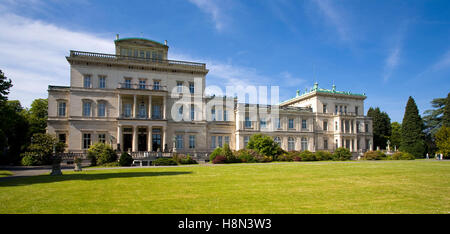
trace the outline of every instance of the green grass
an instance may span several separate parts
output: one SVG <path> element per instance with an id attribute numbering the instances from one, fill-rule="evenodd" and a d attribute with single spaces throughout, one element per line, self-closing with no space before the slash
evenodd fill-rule
<path id="1" fill-rule="evenodd" d="M 450 213 L 450 161 L 415 160 L 414 161 L 348 162 L 275 163 L 271 164 L 240 164 L 217 166 L 202 166 L 125 169 L 114 169 L 77 172 L 65 172 L 63 176 L 55 177 L 47 175 L 23 178 L 0 180 L 0 213 L 446 213 Z"/>
<path id="2" fill-rule="evenodd" d="M 6 177 L 12 175 L 12 173 L 10 171 L 0 170 L 0 177 Z"/>

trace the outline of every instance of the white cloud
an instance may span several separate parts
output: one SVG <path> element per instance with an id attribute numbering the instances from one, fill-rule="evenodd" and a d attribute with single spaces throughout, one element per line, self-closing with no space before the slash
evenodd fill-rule
<path id="1" fill-rule="evenodd" d="M 394 69 L 398 66 L 400 57 L 400 46 L 397 45 L 391 52 L 388 57 L 387 57 L 385 62 L 384 73 L 383 78 L 385 82 L 390 78 Z"/>
<path id="2" fill-rule="evenodd" d="M 313 2 L 317 5 L 320 11 L 328 22 L 330 24 L 335 28 L 337 32 L 340 39 L 341 40 L 347 42 L 352 41 L 352 34 L 349 25 L 345 22 L 343 14 L 334 6 L 328 1 L 326 0 L 314 0 Z"/>
<path id="3" fill-rule="evenodd" d="M 0 67 L 7 77 L 13 81 L 13 86 L 10 91 L 9 100 L 19 99 L 23 106 L 29 106 L 34 98 L 46 98 L 48 85 L 69 85 L 69 76 L 70 74 L 69 65 L 65 58 L 69 54 L 69 50 L 78 50 L 97 51 L 107 53 L 114 53 L 113 39 L 108 39 L 99 37 L 91 33 L 71 31 L 48 23 L 23 17 L 13 14 L 4 12 L 0 12 L 0 29 L 3 33 L 0 36 Z"/>
<path id="4" fill-rule="evenodd" d="M 215 27 L 218 31 L 222 31 L 224 28 L 228 19 L 224 13 L 223 12 L 222 7 L 218 5 L 220 1 L 212 0 L 190 0 L 188 1 L 195 5 L 211 17 L 215 25 Z"/>

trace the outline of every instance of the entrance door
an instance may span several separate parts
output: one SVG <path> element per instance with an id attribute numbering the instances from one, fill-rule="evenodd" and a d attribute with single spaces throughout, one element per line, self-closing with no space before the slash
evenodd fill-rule
<path id="1" fill-rule="evenodd" d="M 162 151 L 161 146 L 161 134 L 157 133 L 153 133 L 152 136 L 152 151 L 155 152 L 156 152 L 159 148 L 161 152 Z"/>
<path id="2" fill-rule="evenodd" d="M 138 137 L 138 151 L 147 151 L 147 135 L 145 134 L 139 134 Z"/>
<path id="3" fill-rule="evenodd" d="M 123 134 L 123 150 L 126 151 L 132 150 L 132 134 Z"/>

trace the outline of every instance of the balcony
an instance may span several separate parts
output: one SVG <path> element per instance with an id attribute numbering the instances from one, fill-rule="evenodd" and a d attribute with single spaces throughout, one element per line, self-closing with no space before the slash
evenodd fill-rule
<path id="1" fill-rule="evenodd" d="M 70 50 L 70 56 L 66 58 L 69 60 L 77 60 L 99 62 L 103 62 L 121 64 L 132 65 L 134 64 L 140 66 L 145 65 L 155 67 L 163 67 L 167 69 L 195 70 L 202 72 L 207 72 L 206 68 L 206 64 L 202 63 L 191 62 L 174 60 L 167 60 L 151 58 L 125 56 L 112 54 L 108 54 L 89 52 L 80 51 L 76 51 Z"/>
<path id="2" fill-rule="evenodd" d="M 139 84 L 133 83 L 135 84 L 129 83 L 119 83 L 118 88 L 121 89 L 125 89 L 142 90 L 146 90 L 163 91 L 167 91 L 167 86 L 155 85 L 147 85 Z"/>

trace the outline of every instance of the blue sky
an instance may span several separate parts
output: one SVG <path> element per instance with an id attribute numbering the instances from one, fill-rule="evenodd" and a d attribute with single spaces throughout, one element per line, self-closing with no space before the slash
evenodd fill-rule
<path id="1" fill-rule="evenodd" d="M 207 85 L 279 85 L 281 100 L 293 97 L 297 89 L 310 88 L 316 80 L 321 88 L 331 88 L 334 81 L 338 90 L 367 94 L 366 108 L 378 106 L 389 114 L 392 121 L 401 121 L 408 96 L 414 97 L 421 113 L 430 108 L 432 98 L 445 97 L 450 90 L 450 1 L 427 1 L 399 0 L 393 1 L 259 0 L 248 0 L 244 1 L 222 0 L 107 1 L 71 0 L 60 1 L 52 0 L 1 0 L 0 6 L 0 69 L 13 80 L 14 86 L 11 90 L 10 99 L 19 99 L 24 106 L 29 106 L 33 98 L 47 98 L 47 85 L 69 85 L 69 66 L 64 57 L 71 49 L 109 53 L 114 53 L 113 41 L 117 33 L 122 37 L 143 37 L 162 42 L 168 39 L 169 59 L 187 60 L 206 63 L 210 71 L 207 77 Z"/>

